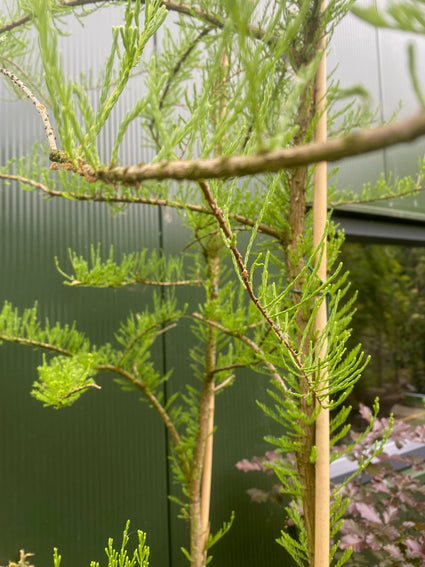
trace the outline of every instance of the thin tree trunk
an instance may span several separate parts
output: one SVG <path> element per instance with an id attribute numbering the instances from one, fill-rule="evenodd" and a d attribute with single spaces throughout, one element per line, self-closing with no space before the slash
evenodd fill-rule
<path id="1" fill-rule="evenodd" d="M 210 532 L 210 511 L 213 457 L 213 440 L 215 405 L 215 389 L 214 372 L 216 367 L 217 351 L 217 330 L 209 324 L 207 334 L 204 379 L 204 385 L 199 416 L 197 452 L 199 447 L 199 464 L 202 460 L 201 471 L 194 470 L 194 475 L 201 475 L 194 479 L 194 512 L 196 516 L 192 519 L 191 536 L 193 550 L 191 554 L 192 560 L 192 567 L 204 567 L 207 562 L 207 545 Z M 213 235 L 204 251 L 207 267 L 207 276 L 210 287 L 207 303 L 212 307 L 218 298 L 220 267 L 220 260 L 219 253 L 223 243 L 218 232 Z M 219 103 L 218 116 L 214 117 L 216 123 L 223 117 L 226 107 L 226 96 L 225 79 L 227 75 L 229 62 L 225 48 L 221 56 L 222 74 L 217 80 L 217 87 L 222 93 Z M 222 150 L 221 144 L 215 148 L 216 155 L 220 154 Z M 199 490 L 199 508 L 197 503 Z M 193 538 L 197 538 L 196 543 Z"/>
<path id="2" fill-rule="evenodd" d="M 300 442 L 303 449 L 297 453 L 297 466 L 302 492 L 303 513 L 305 525 L 310 566 L 314 566 L 314 530 L 315 504 L 315 467 L 311 460 L 315 439 L 315 426 L 313 422 L 314 402 L 308 395 L 310 386 L 304 378 L 300 378 L 300 393 L 305 395 L 300 396 L 300 414 L 306 417 L 298 421 L 302 432 Z M 307 166 L 294 170 L 290 182 L 289 221 L 289 243 L 287 254 L 288 276 L 292 282 L 304 268 L 303 247 L 302 243 L 306 210 Z M 295 143 L 302 143 L 305 138 L 308 126 L 311 122 L 312 108 L 312 102 L 308 93 L 304 92 L 301 98 L 298 114 L 299 132 Z M 303 310 L 299 310 L 296 317 L 296 322 L 300 338 L 303 334 L 308 318 Z M 299 302 L 300 295 L 294 292 L 292 300 L 295 305 Z M 305 344 L 306 356 L 309 347 Z M 299 288 L 304 285 L 299 281 Z"/>
<path id="3" fill-rule="evenodd" d="M 205 384 L 208 390 L 206 393 L 207 433 L 201 491 L 201 520 L 203 535 L 204 550 L 205 550 L 210 530 L 210 523 L 209 519 L 210 511 L 213 456 L 213 437 L 215 405 L 215 389 L 214 372 L 216 365 L 217 346 L 216 335 L 216 330 L 210 325 L 208 329 L 207 348 L 205 370 Z M 208 272 L 209 280 L 211 284 L 210 301 L 212 303 L 216 301 L 218 297 L 219 273 L 219 266 L 220 262 L 216 251 L 214 256 L 208 259 Z M 206 561 L 206 550 L 204 554 Z"/>
<path id="4" fill-rule="evenodd" d="M 210 324 L 207 331 L 207 339 L 205 357 L 204 383 L 201 398 L 198 421 L 198 432 L 189 492 L 190 502 L 190 509 L 191 567 L 205 567 L 207 559 L 206 545 L 209 534 L 209 515 L 211 491 L 213 437 L 215 385 L 214 380 L 214 371 L 216 366 L 217 344 L 217 330 Z M 207 266 L 207 274 L 210 287 L 207 302 L 211 307 L 218 297 L 219 273 L 220 268 L 219 251 L 221 244 L 221 238 L 219 234 L 214 234 L 209 248 L 205 250 Z"/>

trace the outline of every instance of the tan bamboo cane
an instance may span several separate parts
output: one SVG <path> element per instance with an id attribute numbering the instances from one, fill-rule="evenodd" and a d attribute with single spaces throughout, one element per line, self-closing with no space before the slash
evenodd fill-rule
<path id="1" fill-rule="evenodd" d="M 213 393 L 210 398 L 209 415 L 209 421 L 208 428 L 209 436 L 207 440 L 204 462 L 202 483 L 201 496 L 201 500 L 202 504 L 201 513 L 202 532 L 204 535 L 204 550 L 206 548 L 210 531 L 210 523 L 209 519 L 210 511 L 212 473 L 213 453 L 213 434 L 214 424 L 215 402 L 215 396 Z"/>
<path id="2" fill-rule="evenodd" d="M 316 471 L 315 509 L 315 552 L 314 567 L 329 567 L 330 508 L 329 447 L 329 410 L 322 407 L 318 416 L 316 424 L 316 446 L 317 450 Z M 313 236 L 314 246 L 317 247 L 322 240 L 326 225 L 327 217 L 327 162 L 319 162 L 316 167 L 314 175 L 313 224 Z M 322 36 L 318 46 L 323 53 L 316 76 L 315 96 L 316 106 L 316 113 L 319 117 L 315 133 L 315 142 L 325 142 L 327 137 L 326 88 L 326 38 Z M 326 325 L 327 321 L 327 314 L 326 301 L 323 301 L 316 317 L 315 326 L 316 333 L 321 333 Z M 326 240 L 323 253 L 319 258 L 318 274 L 321 280 L 325 281 L 327 277 L 327 269 Z M 323 359 L 326 355 L 327 343 L 324 342 L 317 356 Z M 326 383 L 328 378 L 325 372 L 321 377 L 322 383 Z M 325 7 L 322 3 L 322 12 Z"/>

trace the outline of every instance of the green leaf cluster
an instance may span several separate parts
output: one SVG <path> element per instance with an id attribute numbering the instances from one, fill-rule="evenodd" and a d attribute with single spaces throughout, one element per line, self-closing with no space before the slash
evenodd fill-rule
<path id="1" fill-rule="evenodd" d="M 124 25 L 112 29 L 112 45 L 110 54 L 106 62 L 102 86 L 96 110 L 91 104 L 87 92 L 81 84 L 73 80 L 66 81 L 62 68 L 57 42 L 57 35 L 53 25 L 53 17 L 52 8 L 43 1 L 37 0 L 32 6 L 38 33 L 40 53 L 45 75 L 46 86 L 50 96 L 53 111 L 63 148 L 72 159 L 85 159 L 93 166 L 99 166 L 100 160 L 96 145 L 96 140 L 128 82 L 132 69 L 139 63 L 148 42 L 162 24 L 167 14 L 166 9 L 156 0 L 147 3 L 144 12 L 144 23 L 140 23 L 141 4 L 140 0 L 134 2 L 127 0 Z M 121 125 L 113 152 L 114 159 L 126 129 L 144 105 L 139 100 L 135 109 L 126 115 Z M 118 67 L 115 87 L 110 88 L 116 63 Z M 84 126 L 80 123 L 79 116 L 83 118 Z"/>
<path id="2" fill-rule="evenodd" d="M 86 356 L 78 356 L 70 358 L 66 357 L 55 357 L 48 362 L 44 355 L 42 366 L 38 366 L 39 381 L 35 383 L 31 394 L 45 406 L 53 406 L 57 409 L 68 406 L 75 402 L 84 391 L 93 387 L 99 387 L 92 378 L 97 372 L 93 364 L 93 356 L 89 354 Z"/>
<path id="3" fill-rule="evenodd" d="M 166 258 L 153 250 L 149 255 L 149 250 L 145 249 L 138 253 L 123 254 L 121 262 L 117 263 L 114 259 L 114 250 L 111 246 L 107 260 L 102 260 L 100 244 L 95 248 L 92 244 L 90 255 L 90 262 L 69 249 L 69 257 L 74 273 L 70 275 L 61 270 L 58 259 L 56 257 L 56 265 L 59 272 L 66 278 L 65 283 L 72 286 L 110 287 L 115 288 L 136 284 L 155 285 L 178 285 L 183 278 L 183 258 L 173 257 Z"/>
<path id="4" fill-rule="evenodd" d="M 128 519 L 123 534 L 123 538 L 121 548 L 117 551 L 113 546 L 113 539 L 109 538 L 107 547 L 104 549 L 108 560 L 107 567 L 135 567 L 136 565 L 140 567 L 149 567 L 150 548 L 146 544 L 146 533 L 140 530 L 137 531 L 138 543 L 132 557 L 128 555 L 127 546 L 129 539 L 129 533 L 130 522 Z M 53 557 L 54 567 L 60 567 L 62 558 L 55 547 Z M 89 567 L 99 567 L 100 563 L 92 560 Z"/>

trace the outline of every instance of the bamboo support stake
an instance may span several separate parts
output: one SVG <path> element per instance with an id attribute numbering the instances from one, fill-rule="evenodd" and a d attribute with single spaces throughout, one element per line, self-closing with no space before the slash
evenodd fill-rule
<path id="1" fill-rule="evenodd" d="M 202 481 L 201 498 L 202 505 L 201 510 L 201 515 L 202 531 L 204 535 L 204 550 L 206 549 L 210 532 L 210 523 L 209 519 L 210 513 L 211 489 L 212 477 L 213 451 L 213 434 L 214 424 L 215 402 L 214 383 L 211 383 L 212 391 L 209 403 L 209 415 L 208 432 L 209 432 L 206 444 Z"/>
<path id="2" fill-rule="evenodd" d="M 315 543 L 314 567 L 329 567 L 330 508 L 329 445 L 329 410 L 322 406 L 316 422 L 316 445 L 317 451 L 316 472 L 315 507 Z M 323 237 L 327 220 L 327 162 L 318 162 L 314 174 L 313 227 L 313 235 L 314 247 L 318 246 Z M 326 40 L 324 34 L 320 40 L 318 47 L 323 53 L 316 76 L 315 95 L 316 109 L 319 119 L 315 133 L 315 143 L 326 143 L 327 135 L 326 87 Z M 319 335 L 326 326 L 327 320 L 326 301 L 323 301 L 316 318 L 315 325 L 315 330 Z M 318 274 L 321 280 L 325 281 L 327 277 L 326 239 L 323 244 L 325 248 L 319 260 Z M 317 356 L 323 359 L 326 355 L 327 343 L 325 340 Z M 323 385 L 328 379 L 325 371 L 321 377 Z M 322 3 L 322 12 L 325 7 Z"/>

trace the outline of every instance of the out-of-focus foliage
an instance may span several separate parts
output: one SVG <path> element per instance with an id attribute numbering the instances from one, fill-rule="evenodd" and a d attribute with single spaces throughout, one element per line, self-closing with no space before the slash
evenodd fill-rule
<path id="1" fill-rule="evenodd" d="M 364 374 L 362 385 L 383 387 L 389 384 L 389 393 L 399 393 L 409 384 L 422 393 L 425 389 L 425 249 L 419 248 L 371 244 L 345 243 L 343 250 L 344 264 L 350 272 L 350 278 L 353 289 L 358 291 L 355 315 L 353 319 L 353 341 L 361 342 L 364 348 L 371 356 L 371 360 Z"/>

